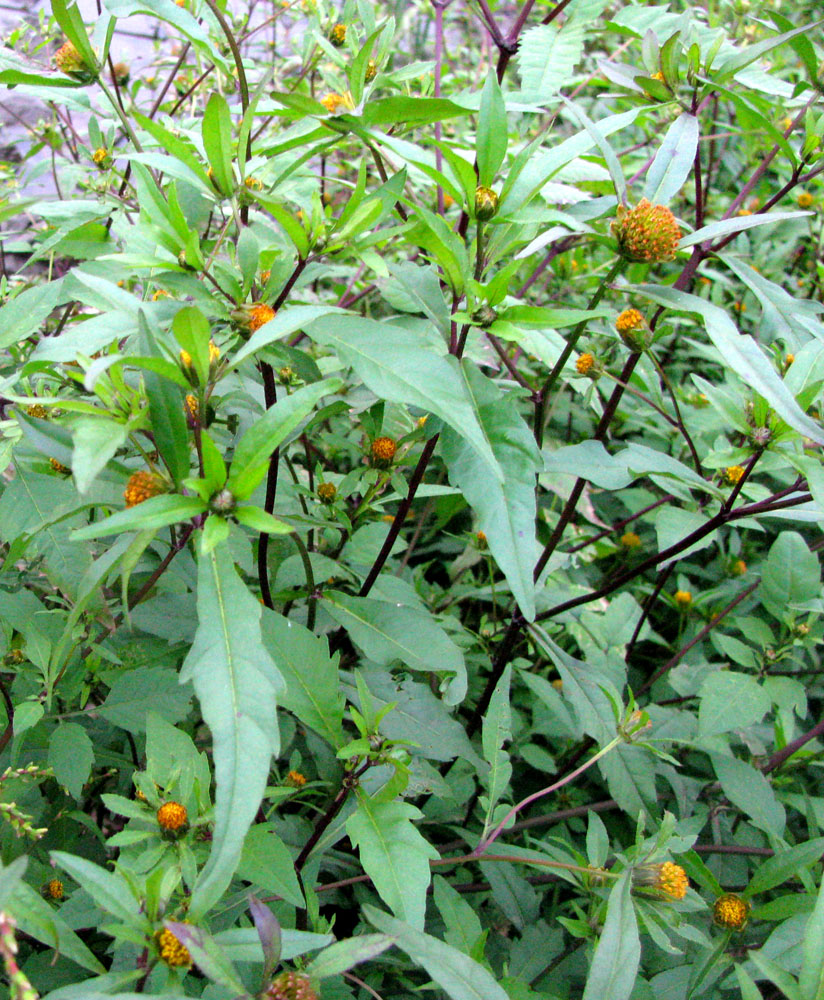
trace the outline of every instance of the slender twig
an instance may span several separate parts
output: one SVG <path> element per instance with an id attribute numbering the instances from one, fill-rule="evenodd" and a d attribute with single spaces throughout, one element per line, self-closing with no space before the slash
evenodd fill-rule
<path id="1" fill-rule="evenodd" d="M 625 663 L 630 661 L 637 640 L 654 604 L 667 581 L 675 565 L 674 561 L 663 568 L 660 572 L 654 588 L 645 601 L 639 618 L 627 647 L 625 655 Z"/>
<path id="2" fill-rule="evenodd" d="M 763 773 L 767 774 L 777 769 L 789 758 L 810 741 L 824 734 L 824 717 L 818 723 L 805 733 L 793 740 L 784 747 L 769 757 L 767 761 L 760 768 Z"/>

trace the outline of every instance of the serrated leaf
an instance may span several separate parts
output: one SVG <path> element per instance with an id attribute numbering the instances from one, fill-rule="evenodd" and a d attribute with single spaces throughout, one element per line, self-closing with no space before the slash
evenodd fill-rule
<path id="1" fill-rule="evenodd" d="M 627 292 L 643 295 L 663 306 L 700 315 L 709 337 L 729 368 L 743 381 L 762 396 L 788 424 L 800 433 L 819 443 L 824 443 L 824 433 L 817 423 L 805 414 L 760 347 L 751 336 L 739 333 L 733 322 L 722 309 L 699 297 L 661 286 L 642 285 L 628 288 Z"/>
<path id="2" fill-rule="evenodd" d="M 195 965 L 206 977 L 229 991 L 232 996 L 244 996 L 246 992 L 238 974 L 217 943 L 203 928 L 193 926 L 188 923 L 169 921 L 165 925 L 189 951 Z"/>
<path id="3" fill-rule="evenodd" d="M 625 872 L 611 890 L 603 930 L 596 948 L 582 1000 L 627 1000 L 632 992 L 640 959 L 641 951 L 634 906 L 631 895 L 631 872 Z"/>
<path id="4" fill-rule="evenodd" d="M 118 874 L 112 873 L 85 859 L 60 851 L 52 851 L 49 856 L 56 864 L 70 875 L 95 901 L 105 912 L 110 914 L 118 920 L 134 927 L 142 927 L 147 923 L 147 919 L 140 911 L 138 900 L 134 896 L 124 878 Z"/>
<path id="5" fill-rule="evenodd" d="M 399 920 L 395 919 L 371 906 L 363 906 L 363 913 L 374 926 L 395 938 L 398 947 L 407 953 L 412 960 L 424 968 L 431 978 L 444 990 L 451 1000 L 509 1000 L 508 995 L 487 970 L 465 954 L 429 935 L 418 931 Z"/>
<path id="6" fill-rule="evenodd" d="M 526 101 L 544 103 L 550 100 L 569 79 L 583 52 L 584 24 L 572 22 L 559 29 L 554 25 L 539 25 L 525 31 L 521 37 L 517 59 L 523 96 Z"/>
<path id="7" fill-rule="evenodd" d="M 359 795 L 357 810 L 346 820 L 346 831 L 351 841 L 358 849 L 362 867 L 372 880 L 379 895 L 392 909 L 394 913 L 412 927 L 419 930 L 423 928 L 427 893 L 431 878 L 429 861 L 439 857 L 438 853 L 420 834 L 412 821 L 423 817 L 421 811 L 407 802 L 376 802 L 363 795 Z"/>
<path id="8" fill-rule="evenodd" d="M 504 474 L 504 482 L 490 481 L 487 465 L 475 449 L 450 428 L 445 428 L 441 438 L 441 448 L 451 482 L 459 488 L 477 515 L 479 529 L 485 533 L 490 550 L 507 581 L 524 617 L 531 622 L 535 615 L 533 572 L 536 556 L 535 526 L 536 510 L 535 479 L 543 464 L 543 459 L 513 397 L 502 395 L 492 382 L 483 376 L 474 365 L 464 364 L 462 368 L 468 392 L 472 395 L 480 423 Z"/>
<path id="9" fill-rule="evenodd" d="M 487 464 L 490 473 L 501 482 L 504 477 L 491 446 L 480 424 L 479 419 L 455 359 L 445 357 L 421 340 L 416 341 L 406 329 L 366 318 L 348 315 L 322 318 L 310 324 L 306 331 L 313 339 L 333 348 L 345 363 L 351 365 L 369 389 L 381 399 L 418 407 L 439 416 L 473 447 Z"/>
<path id="10" fill-rule="evenodd" d="M 444 695 L 445 704 L 453 705 L 460 703 L 466 694 L 467 686 L 466 668 L 461 650 L 429 614 L 414 608 L 369 598 L 354 597 L 340 592 L 325 591 L 323 606 L 331 616 L 349 632 L 350 636 L 369 658 L 380 664 L 387 664 L 398 658 L 413 670 L 453 674 Z"/>
<path id="11" fill-rule="evenodd" d="M 394 944 L 394 938 L 390 935 L 379 933 L 377 934 L 364 934 L 332 944 L 312 960 L 303 970 L 306 975 L 320 980 L 341 974 L 359 963 L 375 958 Z"/>
<path id="12" fill-rule="evenodd" d="M 260 629 L 261 606 L 240 580 L 228 551 L 222 546 L 198 558 L 198 631 L 180 673 L 181 683 L 192 680 L 203 717 L 211 732 L 216 783 L 215 824 L 212 850 L 192 892 L 190 913 L 200 915 L 219 899 L 235 872 L 246 834 L 256 814 L 265 788 L 271 759 L 280 749 L 275 700 L 285 683 L 262 641 Z"/>

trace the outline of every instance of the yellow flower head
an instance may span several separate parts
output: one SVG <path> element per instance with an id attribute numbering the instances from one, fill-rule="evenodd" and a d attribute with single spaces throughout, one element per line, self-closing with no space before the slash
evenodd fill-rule
<path id="1" fill-rule="evenodd" d="M 152 301 L 158 301 L 163 298 L 170 297 L 170 293 L 162 289 L 157 289 L 152 295 Z"/>
<path id="2" fill-rule="evenodd" d="M 49 461 L 52 469 L 60 474 L 67 475 L 71 473 L 71 469 L 61 463 L 56 459 L 52 457 Z"/>
<path id="3" fill-rule="evenodd" d="M 105 163 L 109 155 L 107 150 L 101 146 L 100 148 L 96 149 L 92 156 L 92 159 L 95 164 L 99 166 Z"/>
<path id="4" fill-rule="evenodd" d="M 317 495 L 321 503 L 329 505 L 333 503 L 336 497 L 337 493 L 336 487 L 333 483 L 323 482 L 318 484 L 317 489 Z"/>
<path id="5" fill-rule="evenodd" d="M 249 311 L 249 325 L 251 332 L 255 332 L 275 317 L 275 310 L 270 306 L 264 303 L 255 303 Z"/>
<path id="6" fill-rule="evenodd" d="M 267 1000 L 318 1000 L 318 996 L 308 977 L 294 971 L 286 971 L 279 974 L 262 996 Z"/>
<path id="7" fill-rule="evenodd" d="M 340 47 L 345 43 L 347 31 L 347 26 L 342 23 L 336 23 L 330 31 L 328 38 L 331 44 L 335 47 Z"/>
<path id="8" fill-rule="evenodd" d="M 619 206 L 616 219 L 612 224 L 612 231 L 618 242 L 618 248 L 621 255 L 631 261 L 653 263 L 668 261 L 675 258 L 677 247 L 682 235 L 680 228 L 671 210 L 663 205 L 651 203 L 644 197 L 634 208 L 628 209 L 624 206 Z"/>
<path id="9" fill-rule="evenodd" d="M 48 419 L 48 411 L 46 407 L 41 404 L 32 404 L 27 407 L 26 411 L 29 416 L 39 419 Z"/>
<path id="10" fill-rule="evenodd" d="M 724 478 L 726 482 L 732 485 L 736 484 L 741 480 L 745 472 L 745 468 L 739 465 L 734 465 L 725 468 L 723 472 Z"/>
<path id="11" fill-rule="evenodd" d="M 713 919 L 716 925 L 722 928 L 737 931 L 743 930 L 747 923 L 751 905 L 736 894 L 728 893 L 719 897 L 715 902 L 713 908 Z"/>
<path id="12" fill-rule="evenodd" d="M 633 352 L 638 353 L 646 349 L 649 345 L 651 333 L 643 316 L 637 309 L 631 308 L 621 312 L 616 320 L 615 327 L 625 345 Z"/>
<path id="13" fill-rule="evenodd" d="M 185 806 L 175 801 L 169 801 L 162 804 L 157 811 L 156 816 L 158 824 L 165 834 L 172 834 L 176 836 L 182 836 L 188 828 L 188 814 Z"/>
<path id="14" fill-rule="evenodd" d="M 477 546 L 480 550 L 485 550 L 488 546 L 488 540 L 486 534 L 482 531 L 478 531 L 475 536 L 476 540 Z"/>
<path id="15" fill-rule="evenodd" d="M 806 209 L 812 206 L 814 200 L 812 193 L 805 191 L 801 191 L 797 197 L 797 203 L 800 208 Z"/>
<path id="16" fill-rule="evenodd" d="M 493 217 L 497 211 L 499 198 L 497 193 L 493 189 L 483 186 L 477 186 L 475 193 L 475 210 L 476 218 L 480 221 L 487 221 Z"/>
<path id="17" fill-rule="evenodd" d="M 271 269 L 266 269 L 261 271 L 260 278 L 260 284 L 264 285 L 268 282 L 271 275 Z"/>
<path id="18" fill-rule="evenodd" d="M 243 181 L 246 187 L 251 190 L 258 191 L 263 190 L 264 185 L 258 178 L 252 177 L 248 177 Z"/>
<path id="19" fill-rule="evenodd" d="M 165 928 L 155 934 L 155 940 L 161 960 L 168 966 L 172 968 L 187 967 L 192 964 L 191 956 L 188 950 L 177 938 L 170 929 Z"/>
<path id="20" fill-rule="evenodd" d="M 675 900 L 683 899 L 689 887 L 689 881 L 683 868 L 671 862 L 658 863 L 660 864 L 641 865 L 634 869 L 632 874 L 633 884 L 652 888 Z"/>
<path id="21" fill-rule="evenodd" d="M 56 877 L 48 881 L 43 888 L 43 896 L 48 899 L 59 901 L 64 898 L 64 886 L 62 881 Z"/>
<path id="22" fill-rule="evenodd" d="M 81 54 L 72 42 L 66 41 L 57 51 L 54 56 L 54 62 L 58 69 L 65 74 L 83 83 L 88 83 L 96 79 L 97 74 L 94 68 L 88 65 Z"/>
<path id="23" fill-rule="evenodd" d="M 630 550 L 638 548 L 641 544 L 641 538 L 634 532 L 628 531 L 622 535 L 620 540 L 622 545 L 625 548 Z"/>
<path id="24" fill-rule="evenodd" d="M 785 357 L 785 365 L 788 369 L 794 362 L 795 358 L 793 353 L 788 353 Z"/>
<path id="25" fill-rule="evenodd" d="M 377 76 L 377 65 L 374 59 L 370 59 L 367 64 L 365 75 L 365 82 L 370 82 Z"/>
<path id="26" fill-rule="evenodd" d="M 391 437 L 377 437 L 372 443 L 370 449 L 372 464 L 378 468 L 388 468 L 391 464 L 394 458 L 396 451 L 396 443 Z"/>
<path id="27" fill-rule="evenodd" d="M 307 781 L 306 777 L 300 772 L 296 770 L 290 770 L 287 775 L 284 783 L 290 787 L 298 789 L 303 787 Z"/>
<path id="28" fill-rule="evenodd" d="M 336 114 L 341 107 L 345 107 L 345 99 L 339 94 L 331 92 L 321 98 L 320 103 L 322 104 L 329 114 Z"/>
<path id="29" fill-rule="evenodd" d="M 123 62 L 114 63 L 112 77 L 118 86 L 126 86 L 130 79 L 130 69 L 129 65 Z"/>
<path id="30" fill-rule="evenodd" d="M 564 687 L 564 681 L 560 678 L 556 678 L 550 682 L 553 688 L 559 693 L 563 693 Z"/>
<path id="31" fill-rule="evenodd" d="M 133 507 L 153 497 L 166 492 L 164 483 L 152 472 L 145 470 L 139 470 L 130 476 L 123 494 L 127 509 Z"/>
<path id="32" fill-rule="evenodd" d="M 685 590 L 677 590 L 674 596 L 674 599 L 676 603 L 680 608 L 685 609 L 691 605 L 692 601 L 692 596 L 691 591 Z"/>
<path id="33" fill-rule="evenodd" d="M 585 352 L 580 355 L 576 361 L 576 369 L 579 374 L 585 376 L 589 376 L 593 374 L 596 369 L 596 360 L 593 354 L 589 352 Z"/>
<path id="34" fill-rule="evenodd" d="M 734 576 L 743 576 L 747 571 L 747 564 L 743 559 L 739 559 L 734 561 L 731 567 L 731 574 Z"/>

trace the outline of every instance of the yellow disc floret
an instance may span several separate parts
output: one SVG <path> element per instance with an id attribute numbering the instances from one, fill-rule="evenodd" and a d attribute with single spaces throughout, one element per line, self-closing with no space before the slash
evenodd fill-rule
<path id="1" fill-rule="evenodd" d="M 713 907 L 713 920 L 717 926 L 734 931 L 740 931 L 745 927 L 748 920 L 750 909 L 749 903 L 737 895 L 728 892 L 717 899 Z"/>
<path id="2" fill-rule="evenodd" d="M 61 901 L 64 897 L 64 885 L 62 881 L 56 877 L 48 881 L 44 887 L 43 894 L 45 897 L 55 901 Z"/>
<path id="3" fill-rule="evenodd" d="M 618 242 L 618 249 L 622 256 L 631 261 L 651 263 L 667 261 L 674 259 L 677 247 L 682 235 L 680 228 L 671 210 L 665 206 L 658 204 L 653 205 L 645 197 L 633 209 L 628 209 L 624 206 L 619 206 L 616 219 L 612 224 L 612 231 Z"/>
<path id="4" fill-rule="evenodd" d="M 123 494 L 127 509 L 133 507 L 151 498 L 166 492 L 164 484 L 154 473 L 146 470 L 139 470 L 131 475 Z"/>
<path id="5" fill-rule="evenodd" d="M 378 437 L 372 442 L 370 451 L 371 453 L 372 464 L 379 468 L 387 468 L 393 461 L 396 451 L 396 443 L 392 438 L 386 437 Z"/>
<path id="6" fill-rule="evenodd" d="M 345 43 L 347 31 L 347 26 L 342 23 L 336 23 L 330 31 L 328 36 L 329 40 L 334 47 L 340 47 Z"/>
<path id="7" fill-rule="evenodd" d="M 595 359 L 593 354 L 589 352 L 585 352 L 580 355 L 577 360 L 575 366 L 578 373 L 582 375 L 587 376 L 591 373 L 595 365 Z"/>
<path id="8" fill-rule="evenodd" d="M 188 950 L 169 929 L 165 928 L 156 934 L 155 939 L 160 958 L 168 966 L 172 968 L 189 967 L 192 963 L 191 956 Z"/>
<path id="9" fill-rule="evenodd" d="M 628 531 L 622 535 L 620 541 L 622 546 L 627 549 L 635 549 L 641 546 L 641 538 L 634 532 Z"/>
<path id="10" fill-rule="evenodd" d="M 745 471 L 744 467 L 738 465 L 734 465 L 725 468 L 723 473 L 725 481 L 730 484 L 736 484 L 741 480 L 744 475 Z"/>
<path id="11" fill-rule="evenodd" d="M 675 900 L 679 900 L 684 898 L 689 887 L 689 881 L 683 867 L 668 861 L 663 863 L 638 866 L 633 872 L 633 881 L 635 885 L 648 887 L 654 889 Z"/>
<path id="12" fill-rule="evenodd" d="M 306 784 L 307 780 L 305 776 L 300 772 L 293 769 L 288 772 L 285 780 L 285 784 L 293 788 L 301 788 Z"/>
<path id="13" fill-rule="evenodd" d="M 813 196 L 810 192 L 802 191 L 797 195 L 797 203 L 800 208 L 806 209 L 812 206 L 813 202 Z"/>
<path id="14" fill-rule="evenodd" d="M 157 811 L 156 817 L 159 825 L 164 831 L 177 832 L 187 825 L 188 817 L 186 807 L 175 801 L 169 801 L 162 804 Z"/>
<path id="15" fill-rule="evenodd" d="M 682 608 L 688 608 L 692 602 L 692 595 L 690 590 L 681 590 L 679 589 L 674 596 L 675 603 Z"/>

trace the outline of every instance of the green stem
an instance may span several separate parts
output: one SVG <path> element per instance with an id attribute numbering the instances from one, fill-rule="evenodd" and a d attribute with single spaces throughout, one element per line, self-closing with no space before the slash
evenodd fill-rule
<path id="1" fill-rule="evenodd" d="M 109 87 L 104 81 L 101 75 L 97 81 L 101 89 L 114 109 L 137 152 L 142 152 L 142 148 L 131 125 L 120 104 L 112 93 Z"/>

